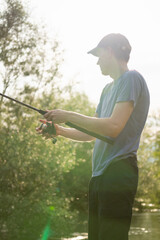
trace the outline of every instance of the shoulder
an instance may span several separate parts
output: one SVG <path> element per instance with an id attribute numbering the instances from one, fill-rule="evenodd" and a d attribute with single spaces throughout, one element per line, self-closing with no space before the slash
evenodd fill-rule
<path id="1" fill-rule="evenodd" d="M 145 81 L 144 76 L 143 78 L 142 74 L 135 70 L 131 70 L 127 72 L 124 74 L 124 79 L 127 80 L 127 79 L 131 81 L 134 81 L 132 80 L 139 82 L 137 81 L 144 82 Z"/>
<path id="2" fill-rule="evenodd" d="M 127 72 L 122 76 L 120 83 L 121 81 L 121 84 L 127 85 L 135 88 L 135 87 L 139 88 L 143 88 L 145 84 L 146 87 L 146 83 L 144 78 L 138 71 L 134 70 L 131 70 Z"/>

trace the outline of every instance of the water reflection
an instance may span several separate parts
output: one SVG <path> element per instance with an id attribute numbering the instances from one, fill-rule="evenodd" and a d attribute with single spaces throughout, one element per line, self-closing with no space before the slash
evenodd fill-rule
<path id="1" fill-rule="evenodd" d="M 145 240 L 150 240 L 154 239 L 155 240 L 159 240 L 160 238 L 160 213 L 143 213 L 141 214 L 134 214 L 130 231 L 130 240 L 140 240 L 138 239 Z"/>
<path id="2" fill-rule="evenodd" d="M 150 213 L 134 214 L 132 220 L 131 228 L 129 234 L 129 240 L 160 240 L 160 212 L 156 213 Z M 61 240 L 87 240 L 87 233 L 76 233 L 70 238 L 65 238 Z"/>
<path id="3" fill-rule="evenodd" d="M 78 233 L 74 233 L 72 238 L 64 238 L 61 240 L 83 240 L 88 239 L 88 234 L 86 233 L 80 233 L 82 234 Z"/>
<path id="4" fill-rule="evenodd" d="M 131 229 L 129 235 L 143 235 L 148 233 L 152 231 L 150 230 L 145 228 L 135 227 L 131 227 Z"/>

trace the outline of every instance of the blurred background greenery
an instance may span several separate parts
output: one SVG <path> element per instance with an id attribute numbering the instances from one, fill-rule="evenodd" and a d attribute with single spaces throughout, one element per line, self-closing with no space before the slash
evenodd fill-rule
<path id="1" fill-rule="evenodd" d="M 76 231 L 78 226 L 80 232 L 83 225 L 87 226 L 87 210 L 88 212 L 87 199 L 88 185 L 91 175 L 91 165 L 92 151 L 94 143 L 85 143 L 75 142 L 59 137 L 57 142 L 54 146 L 51 141 L 42 139 L 41 136 L 37 135 L 35 129 L 38 125 L 40 116 L 34 112 L 10 101 L 0 97 L 0 240 L 31 240 L 39 239 L 46 225 L 50 220 L 52 232 L 51 235 L 55 237 L 62 237 L 67 236 Z M 74 84 L 69 84 L 63 87 L 60 84 L 62 78 L 61 65 L 63 62 L 63 51 L 57 39 L 50 39 L 45 30 L 45 26 L 37 26 L 30 17 L 26 7 L 20 0 L 4 0 L 4 6 L 0 12 L 0 64 L 1 68 L 0 75 L 1 92 L 29 104 L 41 109 L 45 109 L 60 108 L 73 111 L 92 116 L 95 111 L 95 107 L 84 93 L 75 92 L 74 88 Z M 142 212 L 147 209 L 155 212 L 160 206 L 160 115 L 158 112 L 149 117 L 145 128 L 143 134 L 138 155 L 140 176 L 139 185 L 134 208 L 134 211 Z"/>

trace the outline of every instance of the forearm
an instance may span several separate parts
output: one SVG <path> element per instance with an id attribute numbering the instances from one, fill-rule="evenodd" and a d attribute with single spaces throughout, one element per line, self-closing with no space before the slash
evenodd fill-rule
<path id="1" fill-rule="evenodd" d="M 105 118 L 91 117 L 87 116 L 74 112 L 62 110 L 59 109 L 47 111 L 47 112 L 44 116 L 48 121 L 52 121 L 55 123 L 64 123 L 69 122 L 74 124 L 91 132 L 97 133 L 97 134 L 114 138 L 116 138 L 124 128 L 132 113 L 134 108 L 133 101 L 127 101 L 129 102 L 124 102 L 116 103 L 116 104 L 110 117 Z"/>
<path id="2" fill-rule="evenodd" d="M 114 137 L 114 133 L 116 130 L 116 125 L 114 125 L 113 121 L 109 118 L 103 118 L 91 117 L 80 114 L 73 112 L 69 112 L 67 117 L 67 121 L 71 122 L 80 127 L 84 128 L 88 130 L 104 136 L 107 136 Z"/>
<path id="3" fill-rule="evenodd" d="M 71 139 L 77 141 L 84 141 L 89 142 L 95 140 L 95 138 L 91 136 L 77 130 L 73 128 L 67 128 L 60 126 L 59 125 L 59 129 L 58 133 L 60 133 L 57 135 L 63 136 L 63 137 Z"/>

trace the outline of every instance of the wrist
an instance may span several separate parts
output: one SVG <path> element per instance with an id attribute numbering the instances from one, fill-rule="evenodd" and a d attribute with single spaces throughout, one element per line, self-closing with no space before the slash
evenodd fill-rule
<path id="1" fill-rule="evenodd" d="M 63 127 L 59 125 L 57 129 L 56 130 L 56 135 L 59 136 L 63 136 L 64 132 L 64 127 Z"/>

